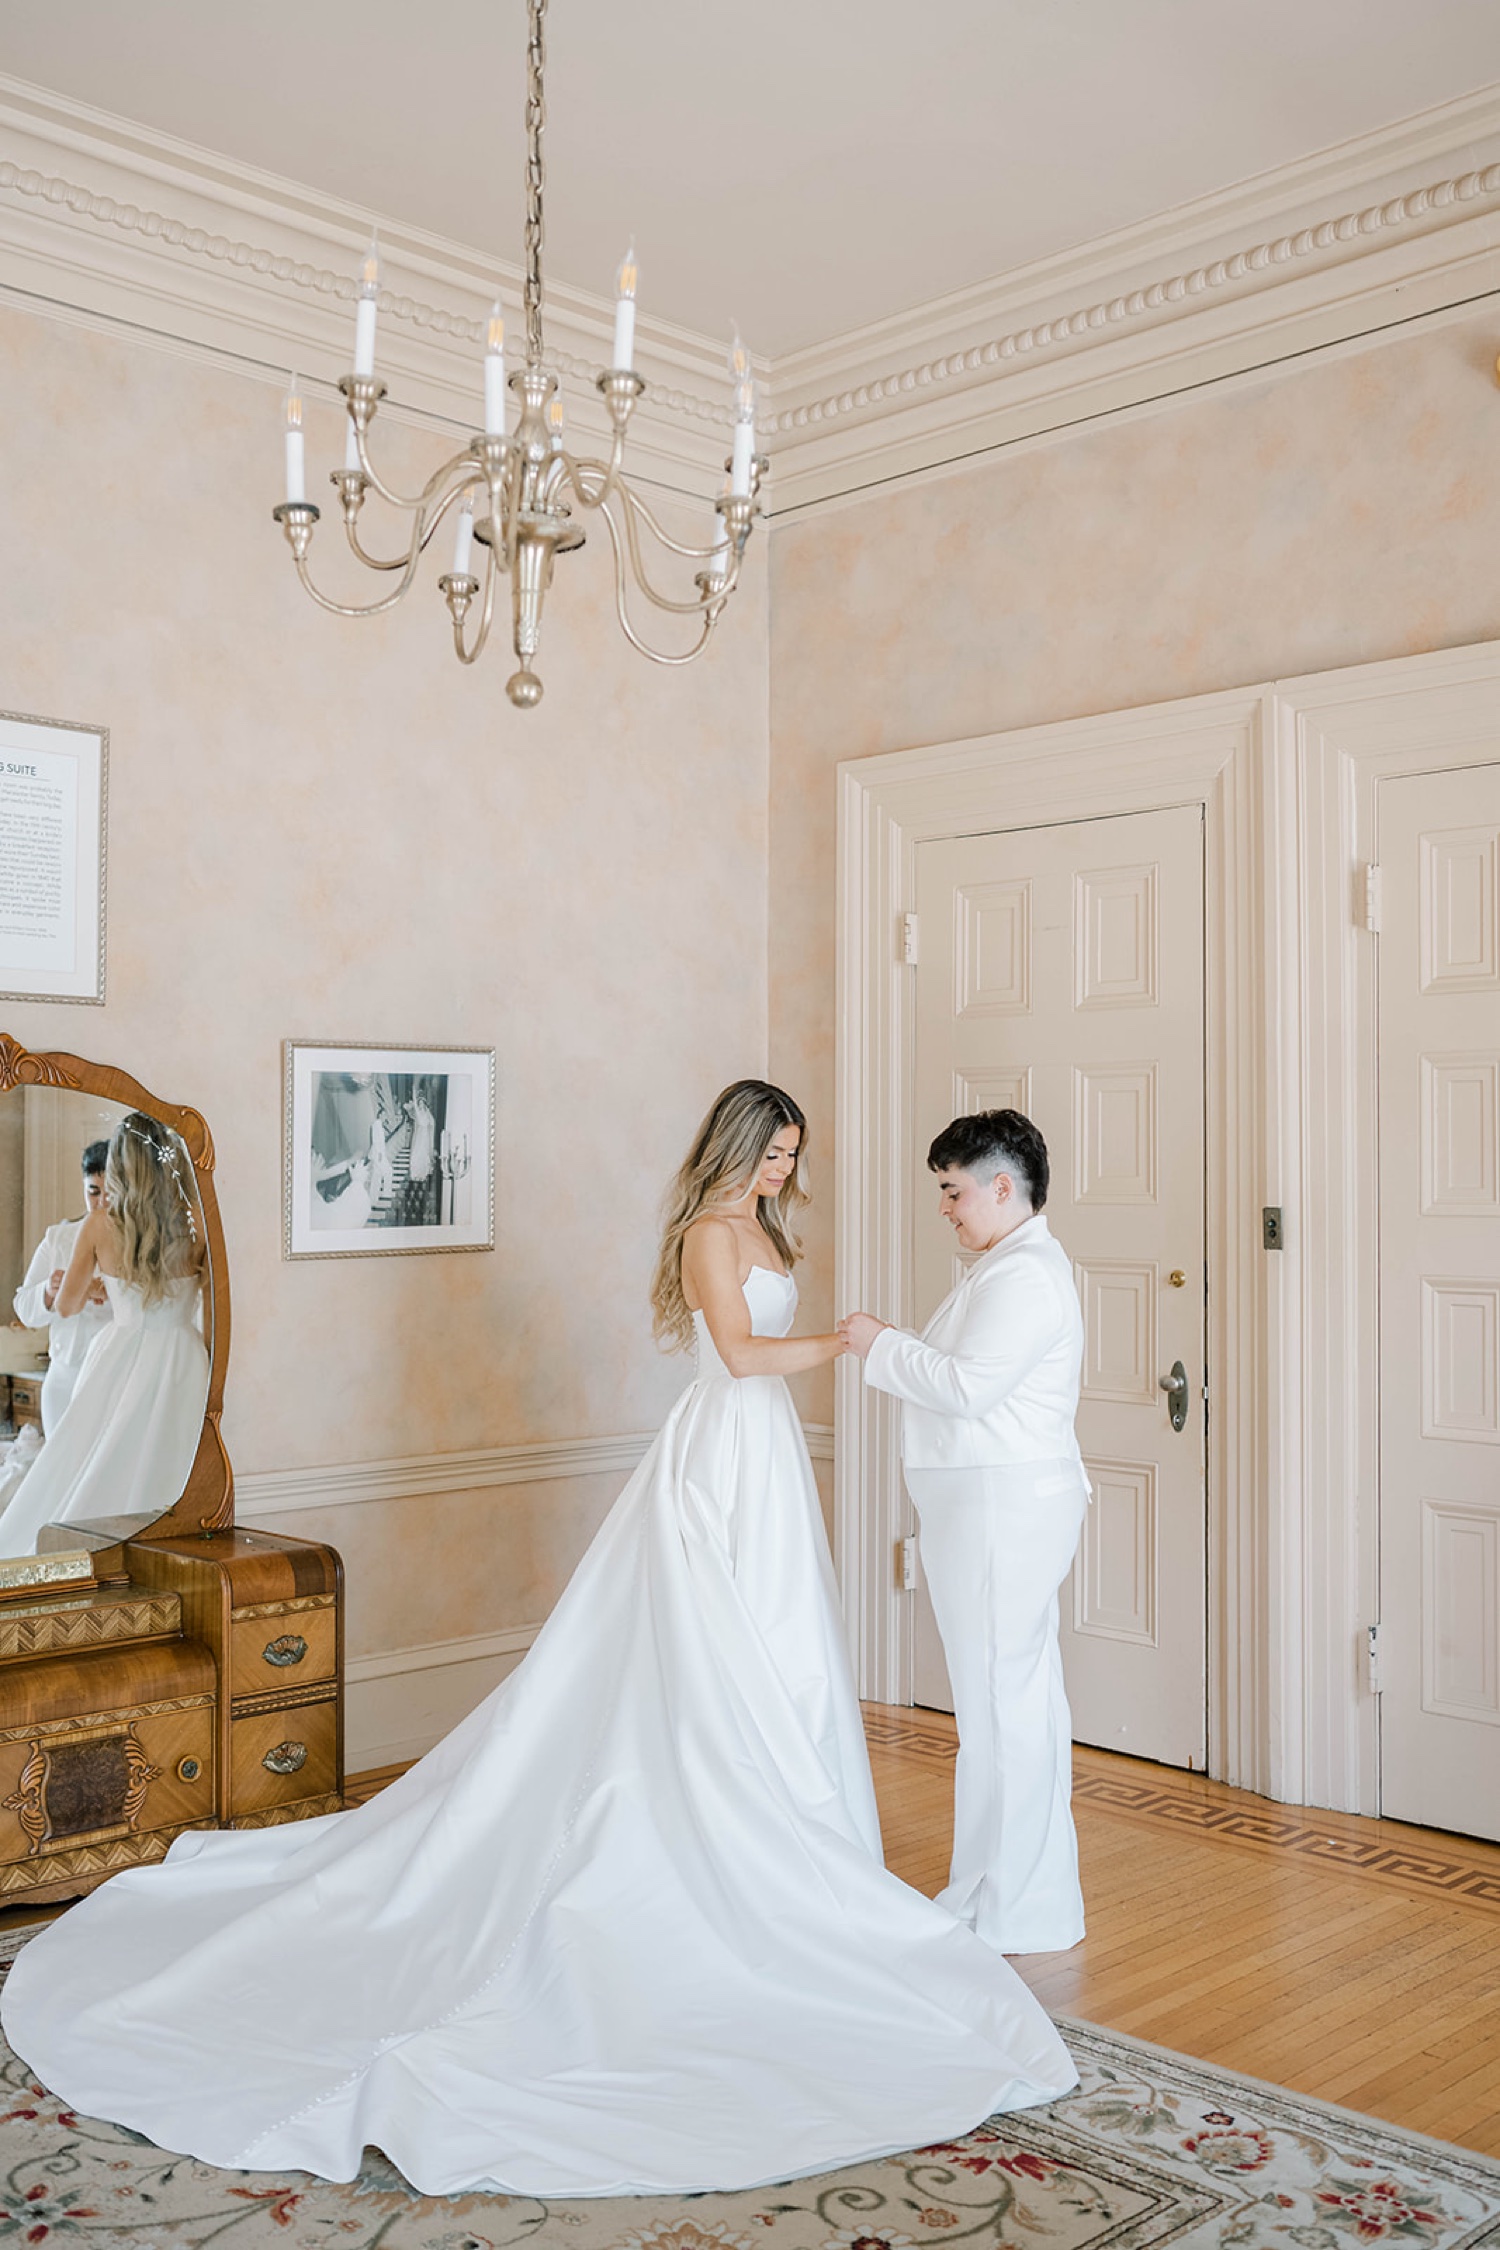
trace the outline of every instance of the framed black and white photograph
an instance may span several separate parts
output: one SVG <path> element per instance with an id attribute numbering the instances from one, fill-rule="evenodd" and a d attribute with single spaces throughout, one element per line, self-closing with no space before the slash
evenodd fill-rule
<path id="1" fill-rule="evenodd" d="M 101 1004 L 105 997 L 105 891 L 108 730 L 67 721 L 0 713 L 0 1000 L 46 999 Z"/>
<path id="2" fill-rule="evenodd" d="M 285 1045 L 284 1251 L 288 1258 L 492 1249 L 493 1245 L 494 1049 L 374 1047 L 342 1042 L 318 1044 L 288 1041 Z"/>

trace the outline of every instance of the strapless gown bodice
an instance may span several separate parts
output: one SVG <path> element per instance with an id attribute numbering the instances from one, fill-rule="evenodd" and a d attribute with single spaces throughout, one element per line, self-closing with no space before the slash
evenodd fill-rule
<path id="1" fill-rule="evenodd" d="M 751 1318 L 752 1335 L 780 1339 L 792 1331 L 799 1296 L 793 1276 L 759 1265 L 752 1267 L 742 1286 Z M 720 1356 L 702 1310 L 692 1313 L 695 1335 L 697 1380 L 734 1380 Z"/>

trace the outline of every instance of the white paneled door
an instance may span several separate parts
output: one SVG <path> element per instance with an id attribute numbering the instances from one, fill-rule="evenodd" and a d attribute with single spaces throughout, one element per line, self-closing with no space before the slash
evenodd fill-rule
<path id="1" fill-rule="evenodd" d="M 1062 1596 L 1062 1648 L 1077 1739 L 1180 1766 L 1204 1767 L 1206 1737 L 1204 1095 L 1202 811 L 1195 806 L 921 844 L 917 848 L 914 1268 L 918 1322 L 928 1318 L 959 1270 L 924 1151 L 951 1116 L 984 1108 L 1015 1106 L 1034 1118 L 1048 1142 L 1052 1174 L 1047 1216 L 1074 1263 L 1085 1315 L 1086 1351 L 1079 1433 L 1094 1491 L 1074 1572 Z M 914 1659 L 915 1700 L 952 1708 L 940 1645 L 926 1596 L 919 1586 Z M 1177 1369 L 1183 1414 L 1177 1429 L 1161 1382 Z"/>
<path id="2" fill-rule="evenodd" d="M 1380 781 L 1378 806 L 1383 892 L 1379 960 L 1380 1322 L 1380 1566 L 1381 1810 L 1389 1816 L 1500 1839 L 1500 764 Z"/>

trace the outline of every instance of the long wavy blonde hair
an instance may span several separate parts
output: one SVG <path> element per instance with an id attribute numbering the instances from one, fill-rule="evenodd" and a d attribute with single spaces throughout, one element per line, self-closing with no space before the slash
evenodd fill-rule
<path id="1" fill-rule="evenodd" d="M 137 1288 L 148 1305 L 162 1301 L 178 1283 L 200 1270 L 201 1252 L 190 1161 L 180 1137 L 145 1112 L 130 1112 L 119 1122 L 109 1142 L 105 1168 L 107 1207 L 119 1233 L 122 1277 Z"/>
<path id="2" fill-rule="evenodd" d="M 693 1319 L 684 1297 L 680 1275 L 684 1235 L 697 1218 L 741 1200 L 750 1189 L 775 1136 L 788 1125 L 800 1131 L 796 1164 L 775 1198 L 759 1197 L 756 1216 L 788 1271 L 801 1256 L 801 1243 L 789 1224 L 794 1211 L 809 1200 L 805 1184 L 806 1118 L 797 1103 L 782 1090 L 763 1081 L 747 1080 L 730 1085 L 714 1102 L 665 1198 L 663 1237 L 651 1293 L 654 1334 L 667 1349 L 686 1349 L 694 1339 Z"/>

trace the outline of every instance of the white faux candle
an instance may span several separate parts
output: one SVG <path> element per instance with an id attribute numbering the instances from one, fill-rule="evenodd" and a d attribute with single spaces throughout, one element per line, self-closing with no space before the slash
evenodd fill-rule
<path id="1" fill-rule="evenodd" d="M 287 503 L 304 503 L 306 498 L 305 481 L 305 452 L 302 403 L 297 380 L 294 374 L 284 403 L 285 425 L 285 495 Z"/>
<path id="2" fill-rule="evenodd" d="M 755 442 L 754 422 L 741 419 L 734 424 L 731 470 L 731 492 L 737 496 L 748 496 L 750 492 Z"/>
<path id="3" fill-rule="evenodd" d="M 504 322 L 498 300 L 492 307 L 488 324 L 484 371 L 485 430 L 488 435 L 504 435 L 505 429 Z"/>
<path id="4" fill-rule="evenodd" d="M 638 274 L 632 241 L 618 271 L 612 366 L 616 370 L 633 370 L 635 319 L 635 302 Z"/>
<path id="5" fill-rule="evenodd" d="M 357 298 L 354 373 L 360 376 L 373 376 L 380 272 L 377 240 L 373 237 L 364 262 Z"/>
<path id="6" fill-rule="evenodd" d="M 472 501 L 466 501 L 460 510 L 457 519 L 452 574 L 456 577 L 466 577 L 471 575 L 471 556 L 474 521 Z"/>

